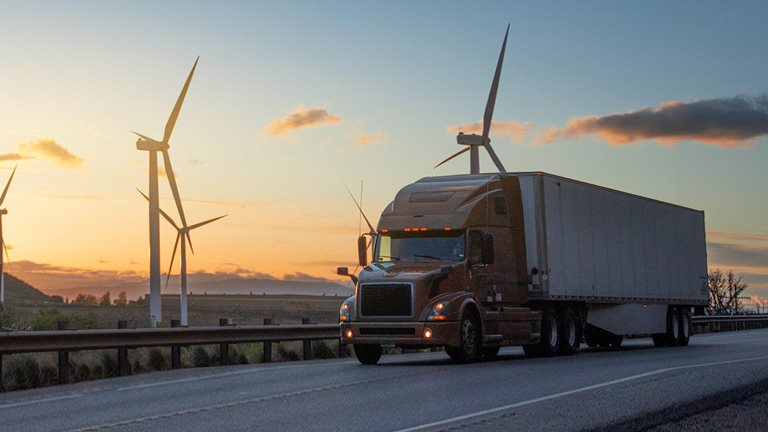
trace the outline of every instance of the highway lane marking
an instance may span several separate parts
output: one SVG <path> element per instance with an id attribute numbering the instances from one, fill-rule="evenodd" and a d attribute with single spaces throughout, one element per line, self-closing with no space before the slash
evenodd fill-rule
<path id="1" fill-rule="evenodd" d="M 306 394 L 338 389 L 360 385 L 369 383 L 423 375 L 422 371 L 397 375 L 379 377 L 306 389 L 247 399 L 182 410 L 169 412 L 116 422 L 103 424 L 94 426 L 87 426 L 82 428 L 69 430 L 69 432 L 87 432 L 107 429 L 124 426 L 130 426 L 151 421 L 159 420 L 186 415 L 202 413 L 222 409 L 235 407 L 262 402 L 289 398 Z M 444 368 L 437 370 L 444 370 Z"/>
<path id="2" fill-rule="evenodd" d="M 126 391 L 150 388 L 162 386 L 192 382 L 210 379 L 264 372 L 279 370 L 319 367 L 327 367 L 345 365 L 354 362 L 350 360 L 324 364 L 280 366 L 261 368 L 251 368 L 244 370 L 205 375 L 178 379 L 125 386 L 116 388 L 115 391 Z"/>
<path id="3" fill-rule="evenodd" d="M 30 400 L 0 405 L 0 409 L 14 408 L 18 407 L 31 405 L 41 403 L 57 401 L 72 399 L 78 398 L 84 396 L 81 394 L 71 394 L 67 395 L 38 399 Z"/>
<path id="4" fill-rule="evenodd" d="M 674 371 L 698 368 L 756 361 L 763 360 L 768 360 L 768 356 L 748 358 L 724 361 L 681 366 L 660 369 L 626 377 L 554 394 L 498 407 L 459 416 L 443 420 L 433 422 L 395 431 L 396 432 L 414 432 L 446 425 L 492 414 L 537 403 L 585 392 L 626 382 Z"/>

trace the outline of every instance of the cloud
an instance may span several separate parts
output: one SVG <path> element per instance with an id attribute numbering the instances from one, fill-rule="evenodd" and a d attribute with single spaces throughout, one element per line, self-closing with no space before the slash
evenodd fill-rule
<path id="1" fill-rule="evenodd" d="M 707 242 L 708 259 L 711 267 L 715 267 L 719 266 L 726 267 L 730 266 L 741 267 L 750 267 L 760 269 L 764 269 L 768 274 L 768 246 L 756 247 L 714 242 Z"/>
<path id="2" fill-rule="evenodd" d="M 718 231 L 707 231 L 707 238 L 718 238 L 727 240 L 746 241 L 764 241 L 768 242 L 768 234 L 748 233 L 741 233 Z"/>
<path id="3" fill-rule="evenodd" d="M 383 138 L 383 134 L 380 130 L 372 134 L 363 133 L 357 134 L 353 136 L 353 140 L 356 146 L 356 150 L 360 151 L 361 150 L 377 145 L 381 143 Z"/>
<path id="4" fill-rule="evenodd" d="M 295 130 L 305 128 L 319 126 L 325 124 L 332 124 L 341 122 L 343 118 L 330 114 L 327 110 L 319 108 L 311 108 L 306 110 L 298 109 L 286 117 L 273 120 L 265 129 L 268 133 L 274 136 L 283 136 Z"/>
<path id="5" fill-rule="evenodd" d="M 75 168 L 79 168 L 83 166 L 82 159 L 73 154 L 67 149 L 52 139 L 43 139 L 18 145 L 21 154 L 28 157 L 38 157 L 50 160 L 56 164 L 64 167 Z"/>
<path id="6" fill-rule="evenodd" d="M 296 272 L 292 274 L 284 274 L 282 280 L 288 281 L 303 282 L 328 282 L 332 280 L 320 277 L 316 277 L 305 273 L 300 272 Z"/>
<path id="7" fill-rule="evenodd" d="M 508 137 L 513 141 L 518 141 L 526 136 L 531 126 L 530 122 L 504 121 L 492 121 L 490 133 L 491 136 L 503 136 Z M 460 132 L 469 133 L 482 134 L 483 121 L 476 121 L 478 122 L 458 125 L 448 127 L 448 131 L 457 134 Z"/>
<path id="8" fill-rule="evenodd" d="M 757 97 L 740 96 L 728 98 L 701 100 L 686 103 L 675 101 L 666 102 L 655 109 L 651 108 L 603 116 L 590 116 L 573 118 L 562 128 L 552 128 L 536 139 L 535 144 L 546 144 L 561 138 L 571 139 L 586 135 L 597 135 L 614 147 L 627 145 L 635 141 L 653 139 L 664 145 L 674 145 L 681 141 L 690 140 L 726 148 L 752 145 L 755 138 L 768 134 L 768 96 L 764 95 Z"/>
<path id="9" fill-rule="evenodd" d="M 31 157 L 20 155 L 22 154 L 16 153 L 7 153 L 5 154 L 0 154 L 0 162 L 11 161 L 17 161 L 22 160 L 31 159 Z"/>
<path id="10" fill-rule="evenodd" d="M 203 161 L 199 159 L 191 158 L 187 160 L 187 163 L 190 165 L 198 165 L 203 164 Z"/>

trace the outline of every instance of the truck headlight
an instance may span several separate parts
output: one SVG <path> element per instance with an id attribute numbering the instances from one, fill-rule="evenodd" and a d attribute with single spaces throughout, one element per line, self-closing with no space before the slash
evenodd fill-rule
<path id="1" fill-rule="evenodd" d="M 428 320 L 435 321 L 445 321 L 447 318 L 444 312 L 448 302 L 438 302 L 433 306 L 431 311 L 427 318 Z"/>
<path id="2" fill-rule="evenodd" d="M 349 322 L 350 320 L 350 304 L 346 302 L 341 305 L 340 312 L 340 322 Z"/>

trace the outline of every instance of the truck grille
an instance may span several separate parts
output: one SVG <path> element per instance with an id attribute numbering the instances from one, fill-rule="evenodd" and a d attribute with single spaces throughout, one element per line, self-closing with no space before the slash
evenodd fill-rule
<path id="1" fill-rule="evenodd" d="M 385 317 L 392 316 L 412 316 L 412 288 L 410 284 L 362 284 L 360 288 L 361 316 L 368 316 Z"/>

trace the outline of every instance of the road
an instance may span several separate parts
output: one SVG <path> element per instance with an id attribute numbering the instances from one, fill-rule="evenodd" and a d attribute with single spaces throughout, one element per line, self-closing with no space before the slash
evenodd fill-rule
<path id="1" fill-rule="evenodd" d="M 451 364 L 443 352 L 385 356 L 378 366 L 362 366 L 352 359 L 254 365 L 180 370 L 0 394 L 0 431 L 99 430 L 132 431 L 237 431 L 270 430 L 328 431 L 515 430 L 588 430 L 640 424 L 634 420 L 655 412 L 682 413 L 696 409 L 701 400 L 721 400 L 722 394 L 739 394 L 743 386 L 768 380 L 768 329 L 694 336 L 686 348 L 654 348 L 649 339 L 630 340 L 620 352 L 588 348 L 571 357 L 527 359 L 518 348 L 503 349 L 498 359 L 469 365 Z"/>

